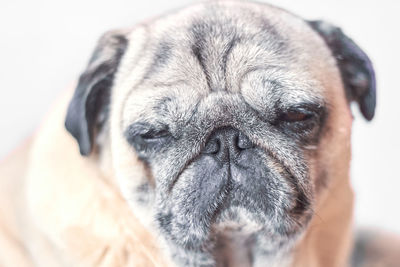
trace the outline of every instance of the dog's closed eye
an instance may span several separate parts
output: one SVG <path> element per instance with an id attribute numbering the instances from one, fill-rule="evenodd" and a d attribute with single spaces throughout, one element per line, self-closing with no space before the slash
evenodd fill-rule
<path id="1" fill-rule="evenodd" d="M 272 124 L 276 126 L 280 130 L 285 133 L 293 137 L 302 139 L 303 140 L 313 136 L 317 133 L 323 121 L 325 110 L 321 105 L 304 105 L 300 106 L 292 107 L 285 109 L 281 109 L 278 113 L 275 119 Z"/>
<path id="2" fill-rule="evenodd" d="M 281 114 L 280 119 L 281 121 L 292 122 L 296 122 L 305 121 L 311 119 L 313 116 L 313 114 L 309 112 L 296 110 L 290 110 Z"/>
<path id="3" fill-rule="evenodd" d="M 150 153 L 159 150 L 166 142 L 172 138 L 172 136 L 167 127 L 163 126 L 161 127 L 156 127 L 146 123 L 134 123 L 126 130 L 125 135 L 127 140 L 135 149 L 141 157 L 144 157 Z"/>
<path id="4" fill-rule="evenodd" d="M 143 134 L 140 134 L 140 137 L 144 140 L 149 142 L 154 141 L 158 139 L 161 139 L 170 136 L 170 134 L 168 130 L 166 129 L 157 130 L 153 129 L 150 129 L 149 131 Z"/>

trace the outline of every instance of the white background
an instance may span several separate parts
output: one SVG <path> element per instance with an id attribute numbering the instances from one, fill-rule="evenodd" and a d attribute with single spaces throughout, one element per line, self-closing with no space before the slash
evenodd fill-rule
<path id="1" fill-rule="evenodd" d="M 108 1 L 92 0 L 68 0 L 63 1 L 41 0 L 30 1 L 12 0 L 3 0 L 0 9 L 0 143 L 0 158 L 2 158 L 20 142 L 34 131 L 51 104 L 60 93 L 64 89 L 76 79 L 86 63 L 97 39 L 105 30 L 133 24 L 151 16 L 194 2 L 187 0 Z M 356 117 L 353 130 L 353 148 L 352 179 L 356 192 L 356 220 L 359 225 L 377 226 L 400 233 L 400 177 L 398 167 L 400 167 L 400 111 L 399 65 L 400 33 L 400 1 L 392 0 L 369 1 L 363 0 L 270 0 L 269 2 L 285 8 L 308 19 L 322 18 L 342 27 L 370 56 L 375 65 L 378 82 L 378 105 L 376 117 L 372 123 L 366 123 L 354 108 Z"/>

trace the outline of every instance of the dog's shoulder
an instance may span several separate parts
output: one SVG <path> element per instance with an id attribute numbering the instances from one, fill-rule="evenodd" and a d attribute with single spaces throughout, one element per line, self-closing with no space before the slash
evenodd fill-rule
<path id="1" fill-rule="evenodd" d="M 21 241 L 23 238 L 21 234 L 19 220 L 20 212 L 23 205 L 22 190 L 29 157 L 29 153 L 32 142 L 32 138 L 27 140 L 18 148 L 0 162 L 0 266 L 18 266 L 25 267 L 32 266 L 28 255 L 24 246 Z"/>
<path id="2" fill-rule="evenodd" d="M 64 124 L 68 101 L 72 98 L 69 90 L 53 106 L 39 128 L 29 142 L 3 162 L 0 167 L 0 190 L 8 193 L 0 195 L 0 266 L 31 266 L 32 262 L 41 266 L 64 266 L 63 264 L 74 266 L 165 266 L 154 236 L 139 223 L 115 186 L 100 168 L 97 156 L 83 157 L 79 154 L 78 145 L 65 129 Z M 21 258 L 21 264 L 14 264 L 17 258 Z M 27 255 L 33 255 L 33 260 Z M 11 262 L 5 262 L 8 257 Z"/>

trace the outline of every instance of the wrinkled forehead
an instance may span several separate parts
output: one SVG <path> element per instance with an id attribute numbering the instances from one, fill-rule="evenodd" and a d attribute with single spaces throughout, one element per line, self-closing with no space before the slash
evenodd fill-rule
<path id="1" fill-rule="evenodd" d="M 125 89 L 118 89 L 126 110 L 126 114 L 139 116 L 153 109 L 160 109 L 167 105 L 170 113 L 173 109 L 178 114 L 192 113 L 184 109 L 193 109 L 195 104 L 213 94 L 210 99 L 237 99 L 241 97 L 255 107 L 262 108 L 267 112 L 272 103 L 280 102 L 294 104 L 306 101 L 323 102 L 326 86 L 327 69 L 332 68 L 332 60 L 328 51 L 324 46 L 322 40 L 308 27 L 304 21 L 284 11 L 264 5 L 243 4 L 239 2 L 221 2 L 197 6 L 163 17 L 133 32 L 130 38 L 130 46 L 122 62 L 116 84 L 123 82 Z M 215 108 L 222 102 L 216 101 Z"/>

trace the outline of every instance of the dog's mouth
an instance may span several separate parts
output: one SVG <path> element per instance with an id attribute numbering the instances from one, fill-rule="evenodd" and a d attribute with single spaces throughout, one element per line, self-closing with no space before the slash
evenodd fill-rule
<path id="1" fill-rule="evenodd" d="M 302 216 L 299 210 L 296 214 L 297 218 L 293 217 L 291 210 L 296 206 L 297 193 L 290 190 L 292 187 L 288 184 L 280 183 L 281 177 L 270 176 L 266 177 L 256 176 L 251 177 L 254 181 L 247 184 L 240 183 L 244 177 L 238 177 L 236 171 L 232 167 L 230 172 L 225 172 L 225 179 L 213 179 L 209 181 L 202 181 L 193 175 L 181 178 L 172 192 L 171 199 L 165 202 L 167 204 L 158 214 L 157 218 L 162 231 L 166 234 L 167 238 L 186 249 L 195 250 L 204 249 L 215 241 L 215 237 L 220 235 L 243 236 L 250 239 L 256 236 L 263 236 L 276 243 L 276 247 L 281 246 L 283 242 L 301 230 L 305 222 L 298 219 Z M 224 175 L 219 172 L 214 175 Z M 206 189 L 204 183 L 208 184 Z M 275 190 L 271 189 L 280 187 Z"/>

